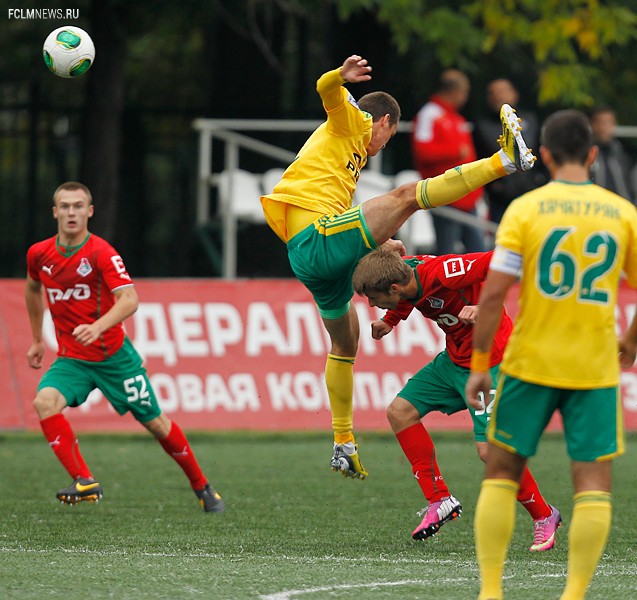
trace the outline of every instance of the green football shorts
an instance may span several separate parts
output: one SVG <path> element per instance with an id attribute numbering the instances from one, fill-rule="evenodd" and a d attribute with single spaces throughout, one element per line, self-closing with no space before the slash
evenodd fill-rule
<path id="1" fill-rule="evenodd" d="M 443 351 L 439 354 L 433 360 L 411 377 L 398 395 L 412 404 L 418 411 L 421 418 L 430 412 L 435 411 L 450 415 L 463 410 L 468 410 L 473 421 L 474 437 L 476 442 L 486 442 L 486 431 L 492 407 L 495 389 L 491 392 L 486 408 L 477 411 L 466 404 L 465 397 L 465 386 L 470 372 L 468 368 L 459 366 L 452 362 L 447 352 Z M 490 371 L 494 381 L 497 381 L 499 365 L 495 365 Z"/>
<path id="2" fill-rule="evenodd" d="M 160 416 L 161 412 L 141 357 L 126 336 L 123 345 L 115 354 L 103 361 L 97 362 L 61 357 L 57 357 L 38 385 L 38 391 L 47 387 L 56 388 L 65 398 L 68 406 L 75 407 L 84 403 L 92 390 L 98 387 L 120 416 L 130 411 L 137 421 L 144 423 Z"/>
<path id="3" fill-rule="evenodd" d="M 320 218 L 289 240 L 287 246 L 290 264 L 295 275 L 310 291 L 322 314 L 332 319 L 339 309 L 345 308 L 342 314 L 346 312 L 348 303 L 353 298 L 352 274 L 360 258 L 377 247 L 367 227 L 361 207 L 357 205 L 338 215 L 327 215 Z"/>
<path id="4" fill-rule="evenodd" d="M 488 441 L 524 457 L 534 456 L 539 441 L 553 414 L 557 410 L 561 413 L 568 453 L 572 460 L 586 462 L 611 459 L 624 453 L 623 418 L 620 393 L 618 387 L 581 390 L 561 389 L 534 384 L 503 374 L 500 379 L 488 432 Z"/>

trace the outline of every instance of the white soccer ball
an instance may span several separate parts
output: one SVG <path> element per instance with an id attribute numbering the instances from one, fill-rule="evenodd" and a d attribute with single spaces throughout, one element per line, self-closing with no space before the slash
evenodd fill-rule
<path id="1" fill-rule="evenodd" d="M 88 33 L 76 26 L 64 26 L 52 31 L 45 40 L 43 47 L 43 55 L 44 61 L 49 70 L 56 75 L 63 78 L 73 78 L 78 77 L 85 73 L 94 62 L 95 54 L 95 48 L 92 40 Z"/>

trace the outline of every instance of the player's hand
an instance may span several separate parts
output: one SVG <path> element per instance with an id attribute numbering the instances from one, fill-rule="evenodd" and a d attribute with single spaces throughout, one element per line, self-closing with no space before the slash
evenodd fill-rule
<path id="1" fill-rule="evenodd" d="M 77 326 L 73 331 L 73 335 L 77 342 L 84 346 L 88 346 L 97 340 L 100 336 L 102 332 L 101 328 L 97 322 L 90 324 L 82 324 Z"/>
<path id="2" fill-rule="evenodd" d="M 389 239 L 381 245 L 381 249 L 385 251 L 393 251 L 398 252 L 401 256 L 405 256 L 407 253 L 406 248 L 401 240 Z"/>
<path id="3" fill-rule="evenodd" d="M 626 369 L 630 368 L 634 364 L 637 354 L 637 344 L 624 338 L 620 338 L 618 342 L 619 348 L 619 356 L 620 366 Z"/>
<path id="4" fill-rule="evenodd" d="M 479 392 L 482 392 L 484 398 L 488 398 L 492 387 L 492 380 L 490 371 L 480 372 L 476 372 L 472 371 L 467 381 L 465 389 L 465 394 L 466 402 L 473 408 L 477 410 L 485 409 L 479 397 Z"/>
<path id="5" fill-rule="evenodd" d="M 44 342 L 33 342 L 27 352 L 27 357 L 28 363 L 31 368 L 38 369 L 42 368 L 42 361 L 45 351 L 45 346 Z"/>
<path id="6" fill-rule="evenodd" d="M 478 306 L 464 306 L 458 315 L 458 319 L 463 323 L 471 325 L 475 324 L 478 313 Z"/>
<path id="7" fill-rule="evenodd" d="M 393 327 L 382 320 L 377 320 L 371 323 L 372 338 L 378 340 L 380 339 L 392 331 Z"/>
<path id="8" fill-rule="evenodd" d="M 372 69 L 368 64 L 367 60 L 358 55 L 352 55 L 345 60 L 340 70 L 341 77 L 347 82 L 352 83 L 357 83 L 371 80 L 371 75 L 369 75 Z"/>

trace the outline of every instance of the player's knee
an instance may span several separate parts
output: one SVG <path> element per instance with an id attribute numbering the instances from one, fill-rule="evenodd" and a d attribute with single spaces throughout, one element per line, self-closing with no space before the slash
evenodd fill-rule
<path id="1" fill-rule="evenodd" d="M 394 432 L 397 433 L 416 423 L 420 420 L 420 416 L 414 406 L 402 398 L 396 397 L 387 408 L 386 413 L 388 421 Z"/>
<path id="2" fill-rule="evenodd" d="M 397 199 L 403 202 L 411 204 L 411 203 L 415 204 L 417 182 L 415 181 L 404 184 L 393 190 L 393 195 L 395 195 Z"/>
<path id="3" fill-rule="evenodd" d="M 157 439 L 161 440 L 165 439 L 170 433 L 172 425 L 172 421 L 162 412 L 159 416 L 149 421 L 140 423 Z"/>
<path id="4" fill-rule="evenodd" d="M 33 406 L 40 420 L 47 418 L 61 412 L 62 408 L 56 398 L 56 394 L 52 393 L 46 389 L 39 391 L 33 401 Z"/>

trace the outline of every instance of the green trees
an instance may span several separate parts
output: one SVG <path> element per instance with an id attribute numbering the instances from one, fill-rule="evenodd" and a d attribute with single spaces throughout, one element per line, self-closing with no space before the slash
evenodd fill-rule
<path id="1" fill-rule="evenodd" d="M 628 0 L 611 2 L 596 0 L 477 0 L 473 1 L 379 0 L 342 0 L 337 3 L 340 15 L 345 18 L 358 11 L 368 11 L 389 27 L 396 47 L 404 54 L 420 49 L 432 51 L 441 64 L 465 66 L 497 58 L 497 54 L 505 54 L 507 62 L 520 61 L 532 65 L 538 76 L 538 100 L 541 105 L 552 103 L 583 106 L 591 104 L 606 86 L 604 79 L 619 77 L 621 69 L 617 63 L 617 52 L 630 47 L 634 49 L 637 38 L 637 20 L 636 5 Z M 637 75 L 627 81 L 633 90 L 637 85 Z"/>
<path id="2" fill-rule="evenodd" d="M 314 86 L 317 76 L 355 52 L 367 55 L 375 68 L 373 82 L 356 90 L 387 89 L 400 100 L 407 120 L 431 92 L 439 69 L 453 65 L 468 72 L 478 99 L 481 85 L 497 75 L 512 78 L 522 89 L 526 105 L 546 111 L 565 106 L 585 108 L 595 103 L 612 103 L 622 124 L 636 124 L 637 70 L 632 68 L 637 51 L 637 7 L 634 0 L 291 0 L 137 0 L 78 0 L 79 25 L 90 32 L 98 49 L 94 67 L 77 81 L 59 80 L 46 71 L 41 58 L 42 43 L 49 31 L 65 23 L 58 20 L 5 18 L 0 40 L 0 192 L 19 211 L 15 215 L 7 202 L 0 203 L 0 275 L 22 274 L 25 245 L 51 231 L 50 217 L 41 210 L 62 178 L 85 180 L 99 199 L 95 230 L 113 239 L 127 256 L 133 254 L 140 264 L 128 266 L 140 274 L 181 274 L 177 264 L 198 251 L 187 226 L 193 219 L 196 142 L 190 122 L 198 117 L 277 118 L 320 118 L 322 111 Z M 62 0 L 33 0 L 31 8 L 68 8 Z M 6 17 L 16 3 L 0 0 L 0 13 Z M 180 208 L 177 228 L 170 210 L 177 197 Z M 205 274 L 193 260 L 192 274 Z M 143 218 L 148 225 L 140 232 Z"/>

